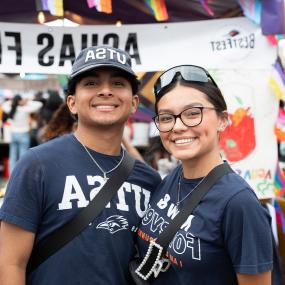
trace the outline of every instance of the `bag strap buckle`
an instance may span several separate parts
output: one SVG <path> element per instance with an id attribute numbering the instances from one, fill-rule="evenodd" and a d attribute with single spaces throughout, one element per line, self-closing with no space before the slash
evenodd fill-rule
<path id="1" fill-rule="evenodd" d="M 154 274 L 155 279 L 159 274 L 160 272 L 164 272 L 168 270 L 170 266 L 170 260 L 166 258 L 162 258 L 163 252 L 163 247 L 157 243 L 156 244 L 155 240 L 151 240 L 150 243 L 149 247 L 145 256 L 143 260 L 136 270 L 135 269 L 135 273 L 143 279 L 147 281 L 153 272 Z"/>

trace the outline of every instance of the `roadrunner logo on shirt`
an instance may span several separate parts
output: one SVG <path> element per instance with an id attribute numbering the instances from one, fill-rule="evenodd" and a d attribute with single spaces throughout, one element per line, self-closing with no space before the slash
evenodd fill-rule
<path id="1" fill-rule="evenodd" d="M 107 230 L 112 234 L 113 234 L 121 230 L 125 230 L 128 229 L 128 222 L 125 217 L 118 215 L 114 215 L 107 218 L 106 221 L 102 222 L 99 224 L 98 224 L 96 228 L 99 229 L 103 229 Z"/>

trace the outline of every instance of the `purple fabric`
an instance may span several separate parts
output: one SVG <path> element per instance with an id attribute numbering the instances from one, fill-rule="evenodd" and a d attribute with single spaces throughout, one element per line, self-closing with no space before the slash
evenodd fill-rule
<path id="1" fill-rule="evenodd" d="M 150 122 L 152 121 L 152 117 L 147 113 L 140 109 L 139 109 L 130 117 L 133 119 L 138 120 L 144 122 Z"/>
<path id="2" fill-rule="evenodd" d="M 283 0 L 262 0 L 261 24 L 261 26 L 263 35 L 283 34 L 285 33 L 284 24 L 284 7 Z"/>

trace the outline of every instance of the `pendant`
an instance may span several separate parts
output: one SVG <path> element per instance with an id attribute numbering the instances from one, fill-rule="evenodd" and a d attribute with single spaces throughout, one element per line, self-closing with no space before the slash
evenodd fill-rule
<path id="1" fill-rule="evenodd" d="M 106 174 L 107 173 L 103 173 L 103 180 L 106 181 L 109 179 Z"/>

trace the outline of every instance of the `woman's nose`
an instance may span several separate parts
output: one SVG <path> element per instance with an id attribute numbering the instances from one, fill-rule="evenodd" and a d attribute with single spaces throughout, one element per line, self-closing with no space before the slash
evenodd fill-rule
<path id="1" fill-rule="evenodd" d="M 188 127 L 183 123 L 181 117 L 176 117 L 175 120 L 175 122 L 172 130 L 175 131 L 187 130 Z"/>

